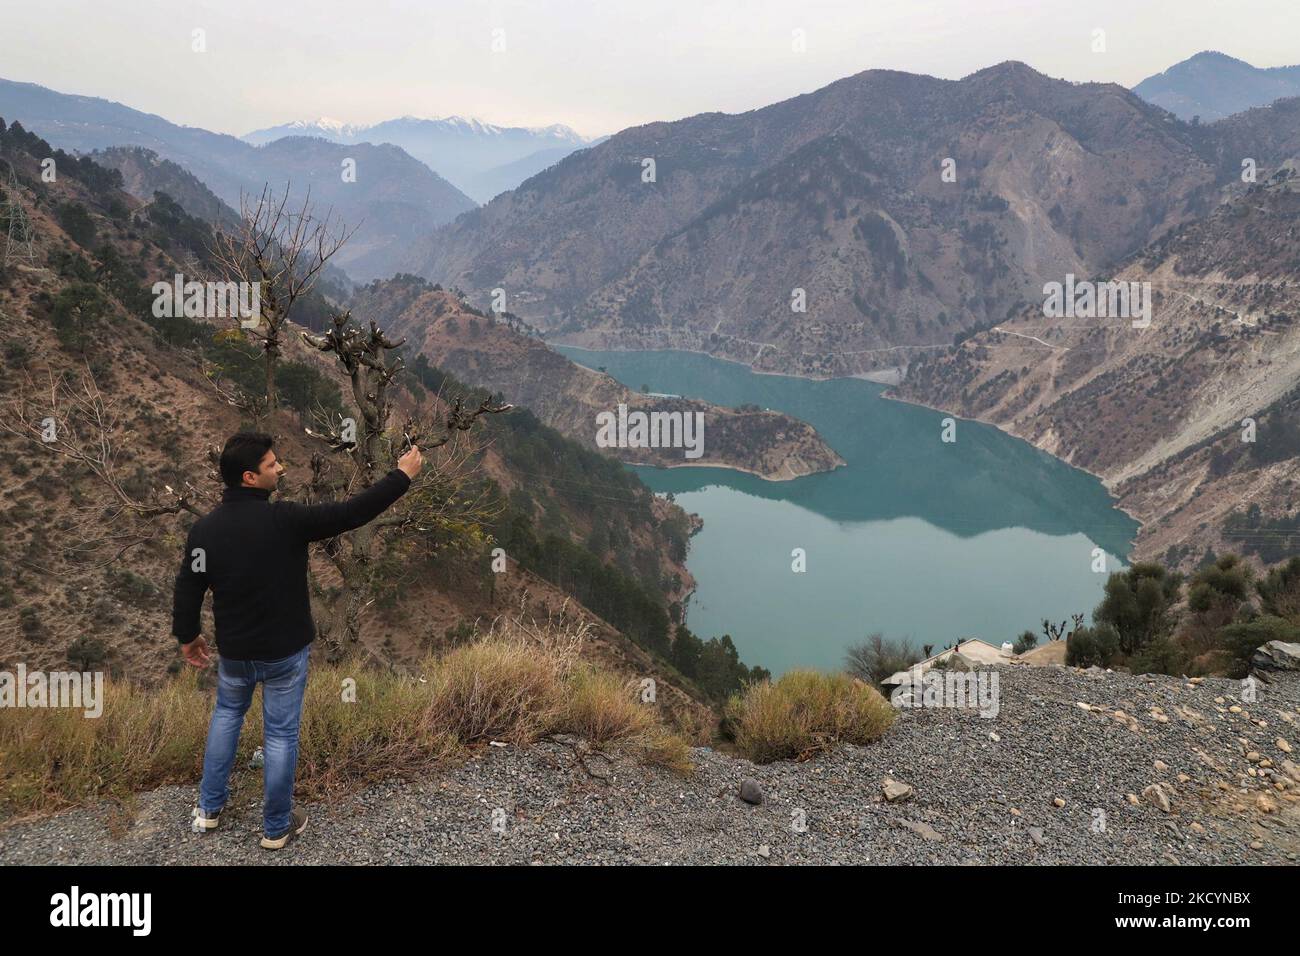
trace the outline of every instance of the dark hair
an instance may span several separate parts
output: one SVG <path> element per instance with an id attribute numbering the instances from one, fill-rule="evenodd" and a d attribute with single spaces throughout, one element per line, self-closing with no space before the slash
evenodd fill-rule
<path id="1" fill-rule="evenodd" d="M 258 472 L 261 461 L 274 442 L 269 434 L 251 432 L 241 432 L 229 437 L 220 456 L 220 472 L 225 485 L 229 487 L 241 487 L 242 477 L 245 471 Z"/>

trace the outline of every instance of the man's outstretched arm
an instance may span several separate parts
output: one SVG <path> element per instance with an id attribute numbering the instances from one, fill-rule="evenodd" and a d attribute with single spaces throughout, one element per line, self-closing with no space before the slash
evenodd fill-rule
<path id="1" fill-rule="evenodd" d="M 295 502 L 282 502 L 277 505 L 277 516 L 297 535 L 307 541 L 325 540 L 362 526 L 380 515 L 407 491 L 413 478 L 419 474 L 423 459 L 418 447 L 413 447 L 398 461 L 398 466 L 369 488 L 345 501 L 306 506 Z"/>

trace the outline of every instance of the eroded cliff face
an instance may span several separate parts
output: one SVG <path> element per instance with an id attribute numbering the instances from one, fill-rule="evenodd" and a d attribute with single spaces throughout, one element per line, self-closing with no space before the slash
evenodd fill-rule
<path id="1" fill-rule="evenodd" d="M 544 423 L 587 446 L 600 449 L 628 462 L 666 467 L 707 466 L 734 468 L 771 480 L 786 480 L 839 467 L 845 462 L 808 424 L 776 411 L 731 409 L 696 400 L 648 395 L 632 391 L 608 375 L 582 367 L 506 321 L 468 309 L 457 295 L 420 283 L 397 279 L 368 286 L 357 294 L 356 309 L 379 319 L 435 364 L 465 382 L 499 391 L 510 401 L 526 406 Z M 683 447 L 602 447 L 596 442 L 602 426 L 601 414 L 615 417 L 614 437 L 624 430 L 616 424 L 635 413 L 672 415 L 679 421 L 703 422 L 698 457 Z"/>
<path id="2" fill-rule="evenodd" d="M 1122 507 L 1144 523 L 1136 547 L 1136 557 L 1161 557 L 1172 545 L 1200 555 L 1206 547 L 1249 550 L 1254 543 L 1241 529 L 1224 529 L 1233 512 L 1255 504 L 1265 521 L 1291 516 L 1300 469 L 1292 436 L 1300 366 L 1300 176 L 1289 164 L 1252 188 L 1240 192 L 1206 218 L 1178 229 L 1129 260 L 1108 279 L 1149 284 L 1152 306 L 1150 327 L 1134 328 L 1132 316 L 1049 318 L 1039 306 L 972 338 L 950 353 L 917 362 L 893 394 L 997 425 L 1076 466 L 1097 474 L 1117 496 Z"/>

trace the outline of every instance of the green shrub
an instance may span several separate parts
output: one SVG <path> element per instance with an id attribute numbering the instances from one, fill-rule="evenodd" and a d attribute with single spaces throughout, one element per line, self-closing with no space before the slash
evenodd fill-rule
<path id="1" fill-rule="evenodd" d="M 21 632 L 26 639 L 34 642 L 38 642 L 44 639 L 45 633 L 44 626 L 41 621 L 39 613 L 36 608 L 28 606 L 21 609 L 19 615 Z"/>
<path id="2" fill-rule="evenodd" d="M 84 248 L 90 248 L 94 243 L 96 230 L 94 222 L 85 206 L 77 202 L 62 203 L 58 208 L 57 214 L 60 224 L 72 239 Z"/>
<path id="3" fill-rule="evenodd" d="M 136 607 L 147 609 L 157 604 L 161 594 L 158 587 L 143 577 L 127 569 L 112 569 L 106 573 L 107 581 L 111 589 L 123 602 Z"/>
<path id="4" fill-rule="evenodd" d="M 1108 667 L 1118 655 L 1120 650 L 1120 637 L 1116 629 L 1108 624 L 1100 624 L 1090 628 L 1080 628 L 1067 637 L 1066 662 L 1069 666 L 1083 667 L 1094 666 Z"/>
<path id="5" fill-rule="evenodd" d="M 1170 637 L 1162 635 L 1150 641 L 1137 653 L 1129 658 L 1128 665 L 1131 672 L 1135 674 L 1154 674 L 1177 675 L 1186 673 L 1189 663 L 1186 653 L 1178 643 Z"/>
<path id="6" fill-rule="evenodd" d="M 75 281 L 61 291 L 53 300 L 51 317 L 60 343 L 63 347 L 79 352 L 85 352 L 93 335 L 94 330 L 101 318 L 108 314 L 110 305 L 97 286 L 85 281 Z"/>
<path id="7" fill-rule="evenodd" d="M 4 359 L 7 366 L 21 370 L 27 368 L 34 354 L 32 348 L 26 343 L 20 340 L 11 340 L 4 345 Z"/>
<path id="8" fill-rule="evenodd" d="M 1038 640 L 1038 636 L 1030 630 L 1026 630 L 1016 640 L 1013 647 L 1013 653 L 1018 655 L 1023 654 L 1037 646 Z"/>
<path id="9" fill-rule="evenodd" d="M 1175 623 L 1170 607 L 1178 600 L 1183 577 L 1155 563 L 1139 563 L 1124 571 L 1111 574 L 1105 586 L 1105 597 L 1093 613 L 1095 623 L 1111 625 L 1118 638 L 1118 650 L 1127 656 L 1133 654 L 1155 637 L 1170 633 Z"/>
<path id="10" fill-rule="evenodd" d="M 92 671 L 105 663 L 109 655 L 109 649 L 101 639 L 82 635 L 70 644 L 67 651 L 67 660 L 72 667 L 79 671 Z"/>
<path id="11" fill-rule="evenodd" d="M 1261 615 L 1248 622 L 1236 623 L 1223 628 L 1220 633 L 1222 649 L 1230 660 L 1228 677 L 1243 678 L 1248 674 L 1250 659 L 1257 648 L 1273 640 L 1288 642 L 1300 641 L 1300 628 L 1283 618 L 1270 615 Z"/>
<path id="12" fill-rule="evenodd" d="M 1261 609 L 1264 614 L 1281 618 L 1294 623 L 1300 623 L 1300 557 L 1293 557 L 1284 565 L 1271 569 L 1265 578 L 1257 582 L 1256 587 L 1261 599 Z"/>
<path id="13" fill-rule="evenodd" d="M 1191 581 L 1188 598 L 1188 607 L 1195 612 L 1207 612 L 1219 607 L 1228 606 L 1233 610 L 1250 596 L 1253 574 L 1251 567 L 1234 554 L 1225 554 L 1217 558 L 1214 564 L 1199 570 Z"/>

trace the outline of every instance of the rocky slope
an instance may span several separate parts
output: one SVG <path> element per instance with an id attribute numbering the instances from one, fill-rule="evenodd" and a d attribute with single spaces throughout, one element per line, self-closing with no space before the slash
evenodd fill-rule
<path id="1" fill-rule="evenodd" d="M 1259 180 L 1207 217 L 1172 232 L 1115 270 L 1114 279 L 1150 284 L 1154 302 L 1151 328 L 1134 329 L 1130 318 L 1050 318 L 1033 306 L 948 352 L 916 362 L 896 395 L 991 422 L 1102 478 L 1125 508 L 1145 523 L 1135 550 L 1138 557 L 1158 557 L 1172 545 L 1188 547 L 1188 557 L 1199 557 L 1205 547 L 1232 547 L 1222 528 L 1232 511 L 1256 504 L 1267 518 L 1289 516 L 1295 507 L 1296 451 L 1287 438 L 1300 371 L 1300 289 L 1294 281 L 1300 265 L 1300 177 L 1293 163 L 1259 173 Z M 1300 113 L 1300 101 L 1287 101 L 1294 112 Z"/>
<path id="2" fill-rule="evenodd" d="M 516 397 L 547 424 L 583 444 L 596 449 L 597 415 L 625 405 L 630 411 L 703 414 L 703 453 L 698 458 L 687 458 L 681 448 L 600 448 L 626 462 L 666 467 L 721 466 L 749 472 L 770 480 L 786 480 L 839 467 L 844 462 L 808 424 L 778 412 L 757 409 L 737 410 L 694 400 L 660 397 L 634 392 L 607 375 L 581 367 L 520 328 L 513 317 L 501 321 L 467 307 L 458 296 L 408 276 L 359 289 L 352 302 L 355 309 L 378 318 L 400 334 L 407 336 L 418 350 L 462 380 Z"/>
<path id="3" fill-rule="evenodd" d="M 0 864 L 519 864 L 1021 864 L 1056 865 L 1293 864 L 1300 860 L 1300 774 L 1292 749 L 1300 730 L 1300 689 L 1294 677 L 1261 687 L 1256 702 L 1240 701 L 1241 682 L 1134 676 L 1051 667 L 1000 668 L 1000 712 L 993 720 L 965 710 L 906 709 L 882 739 L 867 747 L 846 746 L 803 763 L 785 761 L 759 766 L 704 747 L 692 752 L 696 770 L 685 778 L 605 757 L 581 741 L 564 737 L 523 749 L 489 747 L 462 767 L 422 778 L 379 785 L 337 803 L 308 805 L 312 820 L 301 842 L 285 853 L 269 854 L 256 846 L 261 817 L 256 773 L 238 775 L 221 829 L 200 836 L 188 828 L 197 786 L 168 787 L 139 796 L 131 822 L 111 832 L 112 808 L 63 815 L 0 829 Z M 739 784 L 753 777 L 765 795 L 759 806 L 738 800 Z M 881 793 L 886 778 L 909 785 L 911 796 L 890 802 Z M 505 810 L 505 833 L 493 831 L 493 811 Z"/>
<path id="4" fill-rule="evenodd" d="M 990 325 L 1057 273 L 1090 274 L 1144 246 L 1170 227 L 1206 209 L 1218 180 L 1210 134 L 1183 123 L 1118 86 L 1053 80 L 1019 63 L 1003 63 L 955 81 L 888 71 L 868 71 L 796 98 L 739 115 L 710 114 L 632 128 L 575 155 L 436 232 L 411 258 L 412 271 L 467 290 L 480 306 L 494 287 L 507 290 L 513 312 L 576 345 L 696 348 L 772 370 L 814 375 L 844 375 L 897 366 L 971 328 Z M 653 182 L 642 175 L 654 160 Z"/>

